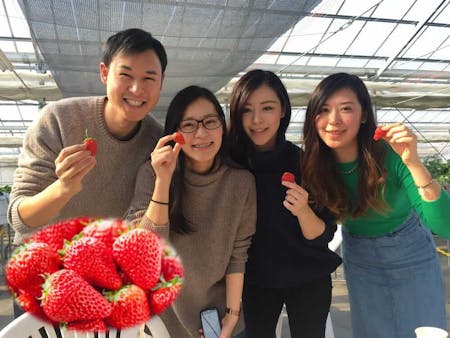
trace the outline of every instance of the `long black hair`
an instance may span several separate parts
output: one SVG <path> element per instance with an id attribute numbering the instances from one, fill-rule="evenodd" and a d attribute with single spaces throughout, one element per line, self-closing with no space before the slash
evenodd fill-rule
<path id="1" fill-rule="evenodd" d="M 205 99 L 212 103 L 222 122 L 223 131 L 221 147 L 216 155 L 214 163 L 221 162 L 225 160 L 228 155 L 228 145 L 226 131 L 226 125 L 224 112 L 219 102 L 214 94 L 209 90 L 205 88 L 197 86 L 190 86 L 183 89 L 177 93 L 169 105 L 165 121 L 164 131 L 164 135 L 168 135 L 177 131 L 186 111 L 190 104 L 199 99 Z M 184 179 L 186 167 L 185 162 L 185 156 L 182 150 L 178 158 L 178 162 L 172 180 L 172 186 L 169 210 L 169 214 L 171 225 L 171 230 L 181 234 L 187 234 L 192 233 L 195 229 L 187 222 L 182 213 L 183 207 Z"/>
<path id="2" fill-rule="evenodd" d="M 283 83 L 277 75 L 270 71 L 256 69 L 248 72 L 242 76 L 234 86 L 230 99 L 230 128 L 229 132 L 230 138 L 230 150 L 232 159 L 241 165 L 248 167 L 248 161 L 250 153 L 255 149 L 252 141 L 247 135 L 242 124 L 242 115 L 245 110 L 246 103 L 253 92 L 257 89 L 264 85 L 270 87 L 276 94 L 281 103 L 282 111 L 284 114 L 280 121 L 280 125 L 277 132 L 277 139 L 283 138 L 290 122 L 291 112 L 291 105 L 287 91 Z"/>

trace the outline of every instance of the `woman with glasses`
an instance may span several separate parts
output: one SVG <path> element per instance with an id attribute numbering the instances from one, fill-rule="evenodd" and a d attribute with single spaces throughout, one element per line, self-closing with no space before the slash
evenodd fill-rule
<path id="1" fill-rule="evenodd" d="M 240 307 L 247 251 L 256 225 L 256 196 L 254 178 L 247 170 L 233 166 L 227 157 L 227 139 L 224 113 L 214 94 L 207 89 L 196 86 L 189 86 L 178 93 L 170 103 L 166 117 L 164 135 L 159 141 L 151 155 L 151 163 L 141 168 L 136 184 L 136 196 L 133 206 L 136 210 L 136 217 L 142 225 L 159 233 L 169 240 L 180 256 L 185 270 L 184 286 L 174 305 L 161 315 L 172 337 L 199 337 L 201 309 L 216 307 L 222 319 L 222 338 L 234 336 L 244 330 Z M 173 143 L 179 136 L 174 132 L 182 133 L 185 143 Z"/>
<path id="2" fill-rule="evenodd" d="M 287 91 L 280 79 L 271 71 L 253 70 L 241 77 L 233 89 L 230 100 L 231 127 L 230 131 L 231 149 L 233 157 L 238 163 L 249 168 L 255 176 L 257 192 L 257 223 L 256 232 L 249 250 L 249 258 L 247 264 L 243 297 L 243 307 L 246 326 L 246 334 L 248 338 L 274 338 L 278 318 L 285 303 L 288 315 L 291 337 L 321 338 L 325 336 L 326 321 L 331 301 L 331 274 L 341 262 L 340 258 L 333 252 L 328 249 L 328 242 L 332 240 L 337 227 L 330 214 L 316 204 L 314 209 L 309 202 L 308 193 L 301 185 L 300 168 L 301 152 L 299 147 L 286 140 L 285 133 L 290 121 L 291 107 Z M 295 175 L 295 183 L 282 179 L 284 171 Z"/>

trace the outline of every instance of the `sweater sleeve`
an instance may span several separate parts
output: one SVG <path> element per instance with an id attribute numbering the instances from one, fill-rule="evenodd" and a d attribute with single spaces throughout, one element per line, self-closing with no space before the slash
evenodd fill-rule
<path id="1" fill-rule="evenodd" d="M 129 222 L 138 223 L 143 227 L 152 230 L 168 240 L 170 224 L 158 225 L 152 222 L 145 214 L 147 210 L 153 193 L 156 176 L 150 163 L 150 161 L 146 161 L 139 169 L 136 180 L 133 198 L 125 217 Z"/>
<path id="2" fill-rule="evenodd" d="M 256 188 L 254 179 L 252 175 L 248 172 L 248 180 L 249 184 L 242 210 L 240 222 L 238 226 L 234 242 L 234 246 L 230 260 L 226 272 L 226 274 L 245 272 L 245 266 L 248 256 L 247 251 L 250 246 L 252 237 L 256 230 Z"/>
<path id="3" fill-rule="evenodd" d="M 400 183 L 407 191 L 408 198 L 421 219 L 428 228 L 434 233 L 445 238 L 450 239 L 450 226 L 448 222 L 448 217 L 447 213 L 450 208 L 450 197 L 444 189 L 441 189 L 441 195 L 434 201 L 426 201 L 422 199 L 411 175 L 408 169 L 399 158 L 397 165 L 397 174 L 400 179 Z"/>
<path id="4" fill-rule="evenodd" d="M 328 247 L 328 243 L 332 240 L 337 229 L 337 225 L 335 220 L 331 213 L 325 208 L 318 210 L 317 208 L 313 208 L 313 210 L 319 218 L 323 221 L 325 225 L 325 229 L 323 233 L 319 236 L 311 240 L 307 240 L 306 243 L 311 246 L 320 247 Z"/>
<path id="5" fill-rule="evenodd" d="M 12 227 L 18 234 L 23 235 L 36 231 L 37 227 L 30 227 L 23 223 L 18 212 L 18 207 L 24 198 L 38 194 L 57 179 L 55 172 L 55 162 L 56 158 L 63 147 L 60 131 L 59 121 L 51 112 L 52 104 L 43 109 L 41 118 L 38 120 L 28 129 L 23 142 L 23 148 L 19 157 L 18 163 L 18 167 L 15 172 L 13 185 L 8 210 L 8 219 Z"/>

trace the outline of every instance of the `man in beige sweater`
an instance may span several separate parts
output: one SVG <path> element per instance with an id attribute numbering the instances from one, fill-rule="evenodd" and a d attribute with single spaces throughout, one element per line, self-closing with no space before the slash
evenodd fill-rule
<path id="1" fill-rule="evenodd" d="M 63 99 L 44 108 L 40 117 L 27 131 L 15 174 L 8 212 L 8 218 L 16 233 L 15 243 L 20 243 L 24 237 L 46 225 L 58 220 L 82 215 L 120 217 L 128 210 L 133 194 L 138 169 L 149 157 L 162 133 L 162 127 L 149 114 L 158 102 L 168 58 L 163 45 L 149 33 L 139 29 L 129 29 L 112 35 L 106 42 L 100 67 L 100 77 L 106 88 L 106 97 L 87 97 Z M 98 144 L 98 152 L 94 157 L 83 144 L 85 130 Z"/>

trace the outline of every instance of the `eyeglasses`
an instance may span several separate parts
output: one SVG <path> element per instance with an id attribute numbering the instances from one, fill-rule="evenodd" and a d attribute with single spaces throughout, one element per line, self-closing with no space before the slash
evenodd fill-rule
<path id="1" fill-rule="evenodd" d="M 186 119 L 181 121 L 179 127 L 180 132 L 191 133 L 196 132 L 198 128 L 200 123 L 208 130 L 213 130 L 218 128 L 222 126 L 222 119 L 218 116 L 210 116 L 201 120 L 191 119 Z"/>

